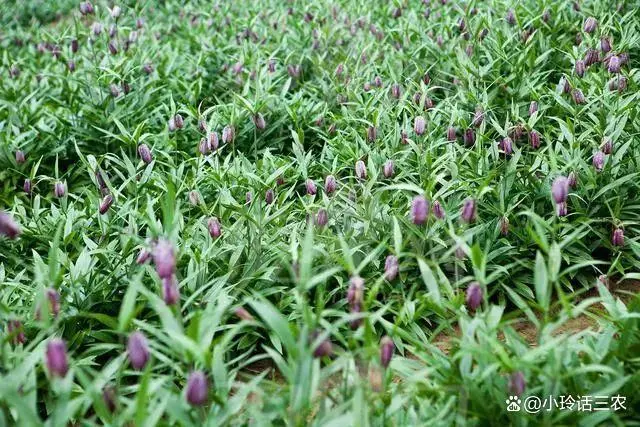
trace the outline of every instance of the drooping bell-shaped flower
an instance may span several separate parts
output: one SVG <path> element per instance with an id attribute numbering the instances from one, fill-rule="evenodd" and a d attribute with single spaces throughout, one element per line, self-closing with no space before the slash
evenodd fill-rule
<path id="1" fill-rule="evenodd" d="M 192 372 L 191 372 L 188 378 L 186 387 L 185 396 L 188 403 L 193 406 L 200 406 L 205 405 L 208 399 L 209 387 L 207 378 L 204 372 L 197 370 Z"/>
<path id="2" fill-rule="evenodd" d="M 624 246 L 624 230 L 621 228 L 617 228 L 613 230 L 612 239 L 612 245 L 620 247 Z"/>
<path id="3" fill-rule="evenodd" d="M 461 218 L 463 222 L 470 223 L 475 220 L 476 212 L 476 202 L 474 199 L 468 198 L 463 203 L 461 211 Z"/>
<path id="4" fill-rule="evenodd" d="M 384 336 L 380 342 L 380 363 L 383 368 L 387 368 L 389 365 L 393 356 L 395 346 L 392 339 L 388 336 Z"/>
<path id="5" fill-rule="evenodd" d="M 155 245 L 152 253 L 156 271 L 160 278 L 170 278 L 175 273 L 176 267 L 176 260 L 175 249 L 172 243 L 166 239 L 159 239 Z"/>
<path id="6" fill-rule="evenodd" d="M 146 338 L 142 332 L 137 331 L 130 334 L 127 343 L 127 356 L 132 368 L 139 371 L 143 369 L 147 363 L 150 357 L 149 349 Z"/>
<path id="7" fill-rule="evenodd" d="M 397 257 L 393 255 L 388 255 L 385 260 L 384 275 L 385 279 L 389 281 L 393 281 L 397 276 L 399 272 L 399 262 Z"/>
<path id="8" fill-rule="evenodd" d="M 222 231 L 221 225 L 217 217 L 212 217 L 208 219 L 207 224 L 207 228 L 211 237 L 216 240 L 221 235 Z"/>
<path id="9" fill-rule="evenodd" d="M 472 312 L 478 308 L 482 302 L 483 296 L 483 290 L 478 282 L 472 282 L 467 289 L 466 294 L 465 302 L 468 309 Z"/>
<path id="10" fill-rule="evenodd" d="M 0 210 L 0 235 L 7 237 L 10 239 L 15 239 L 20 235 L 21 231 L 19 226 L 12 216 Z"/>
<path id="11" fill-rule="evenodd" d="M 179 302 L 180 298 L 180 292 L 177 279 L 175 275 L 171 275 L 173 276 L 163 278 L 161 279 L 162 283 L 162 293 L 163 301 L 168 305 L 173 305 Z"/>
<path id="12" fill-rule="evenodd" d="M 47 368 L 51 376 L 65 377 L 69 368 L 67 357 L 67 350 L 65 342 L 59 338 L 53 338 L 48 343 L 46 349 L 46 362 Z"/>

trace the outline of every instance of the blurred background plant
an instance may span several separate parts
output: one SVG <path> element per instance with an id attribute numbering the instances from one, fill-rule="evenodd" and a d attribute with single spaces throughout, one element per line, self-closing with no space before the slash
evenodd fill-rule
<path id="1" fill-rule="evenodd" d="M 30 1 L 1 4 L 0 135 L 0 232 L 10 238 L 0 238 L 0 312 L 3 322 L 0 375 L 0 416 L 3 423 L 25 425 L 78 423 L 120 425 L 193 424 L 388 425 L 515 424 L 627 424 L 638 417 L 638 314 L 639 246 L 637 78 L 638 14 L 633 4 L 550 2 L 301 2 L 73 2 Z M 626 396 L 626 411 L 507 412 L 508 396 Z"/>

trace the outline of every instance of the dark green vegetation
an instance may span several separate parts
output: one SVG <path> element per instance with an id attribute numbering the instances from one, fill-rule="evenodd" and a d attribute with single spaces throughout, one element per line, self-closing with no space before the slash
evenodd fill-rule
<path id="1" fill-rule="evenodd" d="M 633 2 L 588 1 L 576 8 L 570 1 L 372 2 L 269 1 L 197 2 L 124 2 L 118 17 L 111 2 L 84 3 L 31 1 L 0 4 L 0 211 L 0 301 L 0 425 L 127 425 L 434 425 L 563 425 L 630 424 L 640 417 L 640 297 L 615 291 L 619 282 L 640 279 L 639 11 Z M 624 396 L 626 410 L 507 412 L 506 399 L 510 396 Z M 589 329 L 566 328 L 575 319 L 589 319 Z M 523 320 L 534 330 L 529 337 L 515 330 Z M 143 333 L 147 343 L 128 339 L 135 330 Z M 446 353 L 435 344 L 450 336 Z"/>

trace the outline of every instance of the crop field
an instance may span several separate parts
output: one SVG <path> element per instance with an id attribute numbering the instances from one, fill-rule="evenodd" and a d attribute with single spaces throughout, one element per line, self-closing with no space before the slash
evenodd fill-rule
<path id="1" fill-rule="evenodd" d="M 629 0 L 437 0 L 351 1 L 344 0 L 132 1 L 9 0 L 0 2 L 0 426 L 489 426 L 640 426 L 640 3 Z"/>

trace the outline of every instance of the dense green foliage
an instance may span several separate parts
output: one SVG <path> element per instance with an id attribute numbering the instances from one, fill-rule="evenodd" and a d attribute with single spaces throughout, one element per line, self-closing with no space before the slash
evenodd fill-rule
<path id="1" fill-rule="evenodd" d="M 124 2 L 117 18 L 111 2 L 98 1 L 91 12 L 71 1 L 25 1 L 0 4 L 0 206 L 22 229 L 17 239 L 0 238 L 0 425 L 174 425 L 564 425 L 629 424 L 640 418 L 640 296 L 615 290 L 640 278 L 640 109 L 638 105 L 640 14 L 637 5 L 597 0 L 585 2 L 526 0 L 363 2 L 338 1 Z M 626 396 L 626 410 L 507 412 L 518 374 L 524 377 L 522 396 Z M 178 303 L 168 299 L 156 244 L 167 239 L 175 249 Z M 134 330 L 147 337 L 151 357 L 141 370 L 133 369 L 126 341 Z M 185 389 L 190 372 L 204 371 L 209 386 L 205 404 L 199 406 Z M 58 376 L 46 349 L 55 336 L 65 341 L 70 369 Z M 561 216 L 550 188 L 559 176 L 574 176 Z M 422 194 L 432 210 L 425 224 L 418 224 L 412 200 Z M 396 352 L 388 367 L 380 357 L 382 336 L 392 337 Z M 385 276 L 385 259 L 391 254 L 399 259 L 398 277 Z M 142 250 L 155 253 L 150 263 L 135 262 Z M 580 71 L 589 48 L 597 50 L 595 60 Z M 350 293 L 358 277 L 364 278 L 363 295 Z M 114 200 L 102 215 L 98 208 L 108 193 Z M 478 286 L 479 307 L 474 310 L 470 287 Z M 216 132 L 220 146 L 210 151 L 209 132 Z M 584 328 L 567 327 L 575 319 L 589 319 Z M 337 180 L 335 192 L 326 186 L 329 174 Z M 523 323 L 535 331 L 530 337 L 520 332 Z M 465 201 L 476 213 L 463 213 Z"/>

